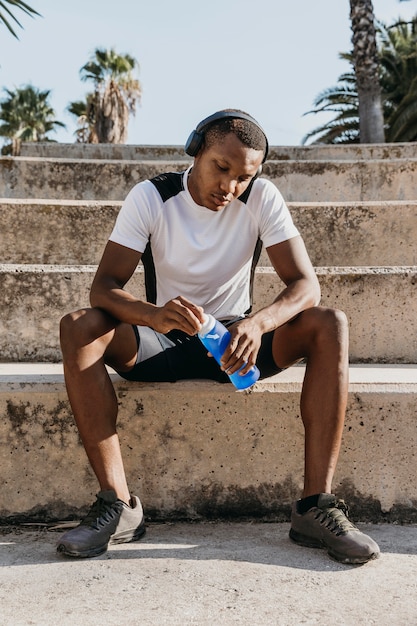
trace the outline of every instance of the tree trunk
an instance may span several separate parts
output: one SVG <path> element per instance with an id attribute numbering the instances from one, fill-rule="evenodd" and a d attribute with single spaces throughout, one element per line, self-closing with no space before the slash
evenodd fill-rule
<path id="1" fill-rule="evenodd" d="M 100 93 L 99 103 L 96 108 L 95 131 L 98 143 L 124 144 L 127 140 L 128 123 L 129 113 L 127 105 L 124 100 L 117 85 L 111 80 L 101 95 Z"/>
<path id="2" fill-rule="evenodd" d="M 360 137 L 360 143 L 381 143 L 385 142 L 384 125 L 379 78 L 379 63 L 377 49 L 372 0 L 350 0 L 350 12 L 351 26 L 353 33 L 352 37 L 354 66 L 356 77 L 359 105 Z"/>

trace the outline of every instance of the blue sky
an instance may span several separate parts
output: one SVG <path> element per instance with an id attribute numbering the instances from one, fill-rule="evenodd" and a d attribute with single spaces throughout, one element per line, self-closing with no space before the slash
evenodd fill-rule
<path id="1" fill-rule="evenodd" d="M 320 91 L 337 83 L 337 78 L 350 67 L 338 58 L 338 53 L 351 50 L 351 35 L 349 15 L 349 0 L 191 0 L 73 0 L 27 0 L 43 17 L 34 19 L 15 11 L 25 30 L 18 29 L 19 41 L 15 40 L 4 27 L 0 26 L 0 87 L 12 89 L 29 83 L 41 89 L 51 89 L 51 103 L 58 119 L 65 123 L 68 128 L 50 136 L 62 142 L 74 142 L 75 119 L 66 112 L 68 102 L 84 98 L 89 85 L 81 81 L 79 71 L 95 49 L 114 47 L 118 53 L 128 53 L 136 58 L 140 65 L 139 79 L 143 89 L 142 103 L 130 124 L 128 144 L 183 144 L 191 131 L 200 120 L 217 110 L 228 107 L 240 108 L 255 116 L 265 129 L 271 145 L 297 145 L 308 131 L 328 118 L 313 115 L 303 116 L 313 105 L 314 98 Z M 401 15 L 406 20 L 417 14 L 417 0 L 400 3 L 396 0 L 373 0 L 375 16 L 389 25 Z"/>

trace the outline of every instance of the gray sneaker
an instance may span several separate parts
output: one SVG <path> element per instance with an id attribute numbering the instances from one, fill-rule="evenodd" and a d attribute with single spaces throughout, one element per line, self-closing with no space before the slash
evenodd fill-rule
<path id="1" fill-rule="evenodd" d="M 117 498 L 113 490 L 99 492 L 96 500 L 84 520 L 76 527 L 64 533 L 57 542 L 57 551 L 67 556 L 80 557 L 95 557 L 106 551 L 109 544 L 125 543 L 137 540 L 145 534 L 145 525 L 143 511 L 139 498 L 135 496 L 131 497 L 131 508 Z"/>
<path id="2" fill-rule="evenodd" d="M 317 506 L 312 508 L 303 514 L 298 513 L 295 502 L 293 506 L 291 520 L 290 538 L 298 544 L 308 547 L 326 548 L 330 556 L 340 562 L 348 564 L 362 564 L 379 557 L 380 551 L 375 541 L 361 531 L 347 519 L 348 509 L 343 500 L 337 500 L 333 494 L 320 494 Z"/>

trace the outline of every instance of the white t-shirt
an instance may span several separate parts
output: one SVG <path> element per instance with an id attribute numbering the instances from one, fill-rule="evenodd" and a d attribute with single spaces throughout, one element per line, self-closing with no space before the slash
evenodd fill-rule
<path id="1" fill-rule="evenodd" d="M 137 184 L 129 193 L 118 216 L 109 240 L 142 253 L 150 239 L 156 279 L 156 305 L 161 306 L 171 299 L 182 295 L 219 319 L 233 318 L 242 314 L 250 308 L 250 274 L 253 255 L 258 237 L 266 248 L 299 235 L 282 196 L 273 183 L 263 178 L 257 178 L 242 196 L 217 212 L 196 204 L 189 193 L 187 182 L 190 168 L 184 173 L 171 172 Z"/>

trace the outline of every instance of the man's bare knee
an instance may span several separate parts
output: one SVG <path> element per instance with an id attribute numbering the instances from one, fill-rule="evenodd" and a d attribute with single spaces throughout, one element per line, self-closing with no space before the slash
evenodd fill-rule
<path id="1" fill-rule="evenodd" d="M 313 346 L 326 346 L 330 349 L 332 345 L 339 350 L 347 349 L 349 338 L 349 333 L 348 320 L 344 312 L 338 309 L 323 307 L 318 307 L 315 310 L 311 310 L 314 318 L 313 324 L 314 328 L 313 337 L 314 337 Z"/>
<path id="2" fill-rule="evenodd" d="M 330 308 L 323 308 L 324 322 L 324 327 L 329 331 L 337 334 L 337 336 L 341 339 L 347 338 L 348 330 L 348 320 L 346 314 L 342 310 Z"/>
<path id="3" fill-rule="evenodd" d="M 321 306 L 308 309 L 301 314 L 298 323 L 294 324 L 295 335 L 292 339 L 296 342 L 300 342 L 301 349 L 303 357 L 309 357 L 318 349 L 324 348 L 342 350 L 348 345 L 348 321 L 344 312 L 340 310 Z"/>
<path id="4" fill-rule="evenodd" d="M 61 347 L 64 353 L 70 350 L 81 348 L 79 347 L 90 345 L 97 340 L 101 339 L 103 335 L 109 332 L 115 326 L 110 323 L 109 318 L 106 314 L 98 309 L 80 309 L 80 310 L 68 313 L 60 320 L 60 335 Z"/>
<path id="5" fill-rule="evenodd" d="M 61 343 L 67 339 L 74 340 L 86 331 L 84 330 L 86 318 L 88 314 L 86 309 L 82 309 L 77 311 L 71 312 L 67 314 L 61 319 L 60 324 L 60 333 Z"/>

